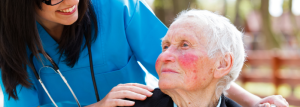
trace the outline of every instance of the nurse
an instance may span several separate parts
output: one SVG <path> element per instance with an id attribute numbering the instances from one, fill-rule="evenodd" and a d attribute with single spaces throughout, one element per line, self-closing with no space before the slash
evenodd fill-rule
<path id="1" fill-rule="evenodd" d="M 4 93 L 4 107 L 27 107 L 66 106 L 68 107 L 77 105 L 95 107 L 132 106 L 134 102 L 123 100 L 125 98 L 143 100 L 152 95 L 153 89 L 141 84 L 145 84 L 145 74 L 136 61 L 141 62 L 150 73 L 157 77 L 155 70 L 155 61 L 160 52 L 160 39 L 166 34 L 167 29 L 156 17 L 143 0 L 0 0 L 0 59 L 1 77 L 0 81 L 1 87 Z M 248 106 L 253 106 L 265 102 L 279 102 L 282 106 L 287 106 L 284 99 L 280 96 L 271 96 L 264 99 L 259 98 L 242 89 L 234 83 L 229 91 L 229 96 L 233 99 L 241 99 L 246 97 L 252 100 L 237 100 L 237 102 Z"/>

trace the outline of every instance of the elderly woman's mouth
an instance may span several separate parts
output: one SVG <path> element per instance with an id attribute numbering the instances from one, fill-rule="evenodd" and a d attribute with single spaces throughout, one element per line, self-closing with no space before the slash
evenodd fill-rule
<path id="1" fill-rule="evenodd" d="M 179 73 L 175 71 L 176 70 L 168 69 L 162 69 L 161 73 Z"/>

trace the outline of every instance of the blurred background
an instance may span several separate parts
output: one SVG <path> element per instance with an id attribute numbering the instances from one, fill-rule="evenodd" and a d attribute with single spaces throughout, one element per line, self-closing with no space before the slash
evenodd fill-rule
<path id="1" fill-rule="evenodd" d="M 248 91 L 261 97 L 278 94 L 286 98 L 291 106 L 300 106 L 300 29 L 300 0 L 146 0 L 152 8 L 159 19 L 168 27 L 172 22 L 178 13 L 187 9 L 198 9 L 209 10 L 229 18 L 230 20 L 239 30 L 244 32 L 244 41 L 248 57 L 242 72 L 239 78 L 236 82 L 237 83 Z"/>
<path id="2" fill-rule="evenodd" d="M 198 9 L 209 10 L 224 16 L 228 18 L 239 30 L 244 32 L 244 43 L 248 57 L 244 67 L 236 83 L 237 83 L 248 91 L 261 97 L 279 94 L 286 98 L 290 105 L 296 107 L 300 107 L 300 28 L 300 0 L 146 0 L 157 16 L 165 25 L 169 27 L 176 15 L 183 10 L 190 9 Z M 0 95 L 0 106 L 3 106 L 3 97 L 1 92 Z"/>

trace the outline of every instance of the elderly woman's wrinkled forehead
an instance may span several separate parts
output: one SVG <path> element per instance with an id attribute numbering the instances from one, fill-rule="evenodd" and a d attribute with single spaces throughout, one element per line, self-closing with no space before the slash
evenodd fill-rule
<path id="1" fill-rule="evenodd" d="M 167 34 L 162 40 L 167 40 L 165 39 L 170 38 L 170 35 L 175 36 L 184 37 L 191 38 L 188 36 L 196 36 L 194 37 L 190 37 L 199 40 L 201 40 L 205 39 L 208 31 L 205 27 L 207 26 L 207 25 L 203 23 L 200 19 L 193 17 L 186 17 L 188 18 L 184 18 L 174 21 L 171 25 Z M 200 41 L 202 42 L 204 41 Z"/>
<path id="2" fill-rule="evenodd" d="M 189 28 L 193 28 L 197 27 L 198 28 L 194 30 L 199 30 L 203 28 L 204 25 L 203 22 L 199 19 L 195 17 L 191 16 L 190 17 L 182 18 L 175 21 L 171 24 L 170 28 L 175 27 L 181 26 L 182 27 Z"/>

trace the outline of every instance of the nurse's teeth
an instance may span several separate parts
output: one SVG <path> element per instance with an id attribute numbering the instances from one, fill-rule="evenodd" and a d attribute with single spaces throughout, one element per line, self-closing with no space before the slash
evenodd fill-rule
<path id="1" fill-rule="evenodd" d="M 75 8 L 75 4 L 74 6 L 68 9 L 60 10 L 58 11 L 63 12 L 72 12 Z"/>

